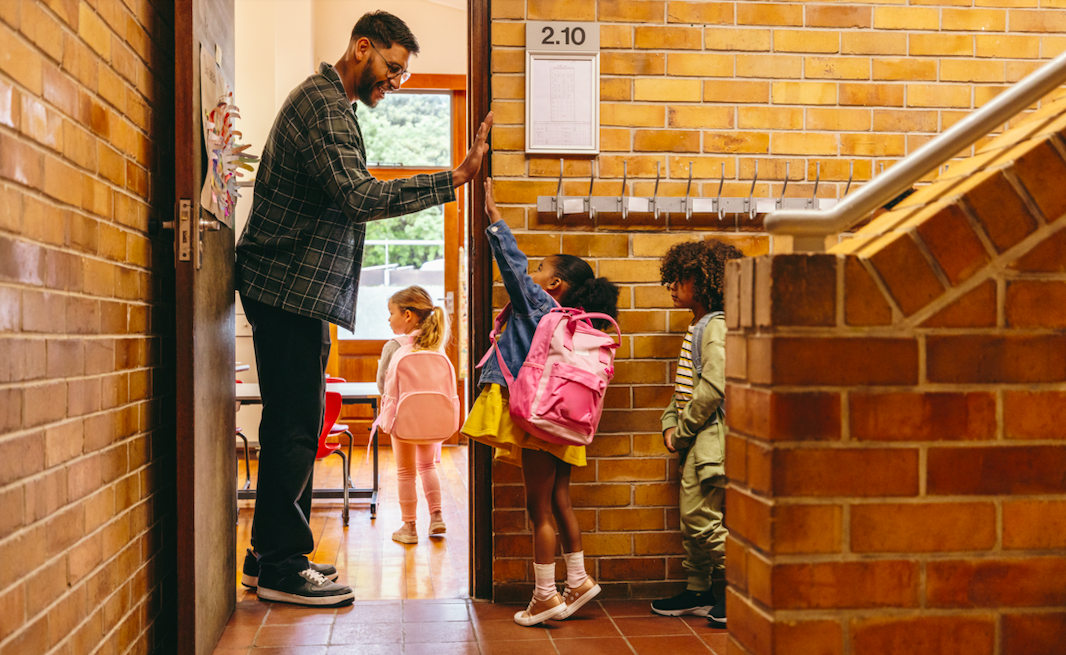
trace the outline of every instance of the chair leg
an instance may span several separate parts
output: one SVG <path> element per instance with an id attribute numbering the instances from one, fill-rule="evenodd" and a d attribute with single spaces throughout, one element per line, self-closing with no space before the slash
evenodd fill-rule
<path id="1" fill-rule="evenodd" d="M 352 451 L 354 439 L 354 435 L 349 431 L 345 431 L 343 434 L 347 435 L 348 439 L 348 454 L 347 465 L 346 469 L 349 480 L 351 476 L 350 465 L 351 460 L 352 462 Z"/>
<path id="2" fill-rule="evenodd" d="M 342 460 L 343 507 L 342 516 L 344 528 L 349 525 L 349 488 L 350 486 L 347 465 L 348 461 L 343 451 L 339 449 L 334 451 Z"/>
<path id="3" fill-rule="evenodd" d="M 250 472 L 250 464 L 249 443 L 247 437 L 240 432 L 236 435 L 243 440 L 244 446 L 244 453 L 246 472 L 246 481 L 243 487 L 245 490 L 249 489 L 251 485 Z"/>

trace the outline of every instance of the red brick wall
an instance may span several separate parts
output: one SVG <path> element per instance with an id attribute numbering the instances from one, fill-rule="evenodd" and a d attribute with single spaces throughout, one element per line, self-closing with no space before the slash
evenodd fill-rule
<path id="1" fill-rule="evenodd" d="M 762 229 L 762 219 L 652 216 L 601 214 L 594 225 L 586 215 L 556 216 L 536 213 L 536 196 L 555 194 L 559 158 L 524 155 L 524 45 L 526 19 L 599 21 L 601 38 L 601 154 L 595 158 L 566 160 L 564 194 L 586 195 L 591 171 L 597 172 L 596 195 L 619 194 L 623 161 L 629 161 L 630 193 L 651 196 L 656 162 L 662 167 L 661 196 L 684 196 L 689 161 L 693 161 L 693 196 L 716 196 L 720 167 L 725 164 L 724 196 L 747 196 L 758 161 L 757 197 L 778 197 L 789 166 L 788 196 L 810 197 L 821 164 L 820 197 L 840 197 L 853 161 L 857 184 L 911 152 L 1066 47 L 1066 8 L 1037 0 L 967 1 L 905 0 L 879 3 L 633 0 L 492 0 L 493 177 L 504 217 L 533 261 L 560 250 L 585 256 L 622 287 L 620 324 L 626 333 L 600 434 L 590 451 L 590 466 L 574 473 L 574 494 L 586 539 L 589 568 L 611 595 L 646 597 L 671 591 L 683 584 L 677 510 L 676 461 L 662 449 L 657 417 L 669 397 L 673 363 L 690 313 L 675 311 L 658 282 L 658 259 L 676 240 L 713 237 L 734 243 L 753 256 L 789 250 L 789 238 L 771 239 Z M 524 598 L 532 583 L 530 534 L 525 521 L 519 472 L 502 466 L 495 473 L 495 575 L 498 598 Z M 780 276 L 834 280 L 846 273 L 853 290 L 840 308 L 849 321 L 886 326 L 900 309 L 883 300 L 861 300 L 881 287 L 851 260 L 838 267 L 796 262 Z M 777 429 L 811 430 L 848 412 L 836 392 L 807 407 L 808 397 L 774 400 L 803 413 L 802 418 L 766 417 Z M 836 326 L 836 297 L 789 311 L 801 312 L 810 326 Z M 965 253 L 977 258 L 948 264 L 944 275 L 963 276 L 982 261 L 971 240 Z M 899 342 L 873 360 L 877 370 L 882 357 L 922 357 L 910 342 Z M 743 355 L 733 344 L 728 366 L 744 367 Z M 932 294 L 942 280 L 927 275 L 925 294 Z M 911 264 L 899 259 L 898 271 L 905 279 Z M 805 353 L 803 342 L 782 346 Z M 779 311 L 766 297 L 762 311 Z M 497 303 L 506 300 L 497 285 Z M 906 310 L 918 301 L 904 298 Z"/>
<path id="2" fill-rule="evenodd" d="M 160 176 L 160 163 L 170 150 L 173 78 L 171 8 L 145 0 L 0 0 L 0 654 L 150 652 L 164 631 L 159 621 L 173 622 L 173 607 L 162 609 L 174 556 L 165 547 L 173 538 L 172 457 L 172 371 L 165 366 L 163 339 L 172 332 L 170 267 L 166 250 L 147 236 L 148 219 L 162 211 L 170 180 Z"/>
<path id="3" fill-rule="evenodd" d="M 1066 629 L 1066 441 L 1066 314 L 1066 202 L 1057 190 L 1066 178 L 1066 99 L 1058 99 L 980 149 L 977 153 L 825 255 L 776 255 L 730 265 L 728 359 L 728 564 L 731 653 L 761 655 L 803 652 L 858 655 L 935 652 L 974 655 L 1047 655 L 1062 652 Z"/>

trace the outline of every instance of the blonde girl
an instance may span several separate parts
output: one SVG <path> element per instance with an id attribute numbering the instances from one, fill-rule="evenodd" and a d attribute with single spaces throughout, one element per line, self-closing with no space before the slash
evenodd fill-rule
<path id="1" fill-rule="evenodd" d="M 404 525 L 392 535 L 392 540 L 405 544 L 417 544 L 416 520 L 417 500 L 415 478 L 416 470 L 421 480 L 430 513 L 429 536 L 440 536 L 447 532 L 441 510 L 441 488 L 435 464 L 438 444 L 416 444 L 393 439 L 392 446 L 397 465 L 398 495 Z M 411 286 L 394 294 L 389 300 L 389 324 L 394 334 L 410 336 L 414 350 L 441 350 L 447 342 L 449 330 L 447 317 L 442 308 L 434 305 L 427 291 L 420 286 Z M 384 346 L 377 373 L 378 392 L 383 392 L 387 373 L 393 356 L 402 345 L 398 339 L 392 339 Z"/>

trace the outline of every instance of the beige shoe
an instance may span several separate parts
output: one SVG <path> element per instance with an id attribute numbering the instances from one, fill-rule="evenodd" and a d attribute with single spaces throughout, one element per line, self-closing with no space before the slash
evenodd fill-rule
<path id="1" fill-rule="evenodd" d="M 566 605 L 561 596 L 557 593 L 552 598 L 545 600 L 539 600 L 534 597 L 530 602 L 526 610 L 519 612 L 514 615 L 514 621 L 518 624 L 527 627 L 533 626 L 541 623 L 558 615 L 566 610 Z"/>
<path id="2" fill-rule="evenodd" d="M 415 524 L 405 522 L 401 528 L 392 534 L 392 539 L 397 542 L 404 544 L 418 544 L 418 539 Z"/>
<path id="3" fill-rule="evenodd" d="M 553 618 L 557 620 L 566 619 L 601 592 L 601 588 L 591 577 L 587 577 L 581 585 L 576 588 L 572 589 L 567 586 L 564 590 L 563 599 L 566 605 L 566 610 Z"/>
<path id="4" fill-rule="evenodd" d="M 440 512 L 436 512 L 431 515 L 431 522 L 429 528 L 429 536 L 435 536 L 446 534 L 446 526 Z"/>

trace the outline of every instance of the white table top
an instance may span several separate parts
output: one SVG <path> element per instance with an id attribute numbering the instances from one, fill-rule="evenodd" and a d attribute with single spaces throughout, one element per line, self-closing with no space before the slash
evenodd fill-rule
<path id="1" fill-rule="evenodd" d="M 375 382 L 363 382 L 361 383 L 326 383 L 326 390 L 340 393 L 344 401 L 365 400 L 376 398 L 380 395 Z M 261 402 L 259 383 L 236 383 L 236 400 L 246 402 Z"/>

